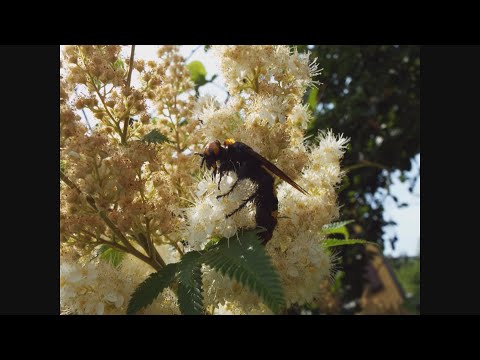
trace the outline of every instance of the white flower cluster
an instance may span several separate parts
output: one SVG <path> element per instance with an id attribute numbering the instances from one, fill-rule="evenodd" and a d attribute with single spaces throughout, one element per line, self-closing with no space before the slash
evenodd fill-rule
<path id="1" fill-rule="evenodd" d="M 148 275 L 154 271 L 150 266 L 130 255 L 126 255 L 117 269 L 105 261 L 93 261 L 83 265 L 68 255 L 63 255 L 60 267 L 60 304 L 63 314 L 112 315 L 126 314 L 128 303 L 134 290 Z M 160 297 L 151 305 L 140 312 L 144 314 L 179 314 L 176 297 L 170 289 L 166 289 Z"/>
<path id="2" fill-rule="evenodd" d="M 211 176 L 206 175 L 203 180 L 199 182 L 197 186 L 195 206 L 185 209 L 185 214 L 188 222 L 187 226 L 184 230 L 184 237 L 188 244 L 188 248 L 192 250 L 202 250 L 211 238 L 212 236 L 229 237 L 233 236 L 239 228 L 247 228 L 255 226 L 251 213 L 252 209 L 248 207 L 228 218 L 225 215 L 233 211 L 251 194 L 254 189 L 254 185 L 249 181 L 240 182 L 234 191 L 228 195 L 217 199 L 218 195 L 225 194 L 237 179 L 235 172 L 223 177 L 220 183 L 220 191 L 218 188 L 219 174 L 213 181 Z"/>
<path id="3" fill-rule="evenodd" d="M 221 61 L 221 68 L 228 89 L 231 93 L 235 93 L 252 83 L 256 85 L 259 80 L 263 82 L 262 87 L 277 90 L 279 95 L 281 94 L 280 90 L 288 89 L 291 93 L 301 94 L 307 86 L 317 83 L 311 79 L 320 73 L 316 60 L 310 61 L 310 53 L 300 54 L 296 49 L 285 46 L 257 45 L 244 45 L 242 46 L 213 46 L 212 48 Z"/>

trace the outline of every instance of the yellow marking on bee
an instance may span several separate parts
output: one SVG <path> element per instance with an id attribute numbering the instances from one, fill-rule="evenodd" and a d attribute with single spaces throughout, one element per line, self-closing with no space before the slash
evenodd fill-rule
<path id="1" fill-rule="evenodd" d="M 233 138 L 229 138 L 224 141 L 224 146 L 227 146 L 232 145 L 236 142 L 235 141 Z"/>

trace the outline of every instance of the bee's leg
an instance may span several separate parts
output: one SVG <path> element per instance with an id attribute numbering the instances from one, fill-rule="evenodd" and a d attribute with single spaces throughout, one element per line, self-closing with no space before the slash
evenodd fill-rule
<path id="1" fill-rule="evenodd" d="M 217 200 L 230 194 L 235 188 L 240 180 L 241 179 L 237 179 L 230 189 L 224 194 L 223 194 L 216 196 L 216 198 Z M 220 187 L 219 188 L 220 190 Z"/>
<path id="2" fill-rule="evenodd" d="M 220 166 L 219 172 L 220 176 L 219 177 L 218 186 L 218 190 L 220 190 L 220 184 L 224 173 L 228 171 L 221 170 L 223 169 Z M 218 200 L 218 197 L 217 198 Z"/>
<path id="3" fill-rule="evenodd" d="M 232 212 L 230 214 L 226 215 L 226 218 L 228 218 L 230 217 L 242 209 L 251 201 L 255 199 L 258 195 L 258 191 L 255 191 L 252 195 L 247 198 L 248 199 L 243 200 L 243 203 L 236 209 Z"/>
<path id="4" fill-rule="evenodd" d="M 236 173 L 237 173 L 237 179 L 232 186 L 225 194 L 219 195 L 216 198 L 217 200 L 221 198 L 230 194 L 235 188 L 238 184 L 245 176 L 247 172 L 246 166 L 242 166 Z M 220 180 L 222 176 L 222 166 L 220 169 Z M 218 188 L 220 191 L 220 181 L 218 184 Z"/>

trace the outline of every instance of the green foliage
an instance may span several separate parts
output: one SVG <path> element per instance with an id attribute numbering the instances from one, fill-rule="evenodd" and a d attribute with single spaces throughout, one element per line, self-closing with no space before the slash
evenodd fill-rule
<path id="1" fill-rule="evenodd" d="M 207 245 L 204 251 L 189 252 L 182 257 L 181 261 L 175 264 L 170 264 L 156 273 L 152 275 L 137 288 L 131 298 L 128 308 L 127 313 L 132 314 L 151 304 L 163 289 L 175 281 L 180 310 L 184 314 L 201 314 L 205 313 L 203 302 L 202 275 L 201 269 L 203 264 L 208 265 L 223 275 L 235 280 L 260 297 L 263 301 L 273 312 L 277 313 L 284 309 L 285 303 L 282 286 L 279 277 L 257 235 L 258 231 L 245 231 L 241 235 L 230 238 L 214 238 Z"/>
<path id="2" fill-rule="evenodd" d="M 334 223 L 327 224 L 322 227 L 322 230 L 327 233 L 330 233 L 330 231 L 333 231 L 344 227 L 349 224 L 354 222 L 354 220 L 345 220 L 347 221 L 332 222 Z"/>
<path id="3" fill-rule="evenodd" d="M 189 315 L 200 315 L 204 313 L 202 286 L 202 277 L 201 268 L 202 264 L 199 260 L 201 253 L 193 251 L 184 255 L 179 265 L 179 271 L 177 276 L 179 285 L 178 294 L 179 307 L 182 314 Z"/>
<path id="4" fill-rule="evenodd" d="M 420 302 L 420 259 L 417 257 L 401 257 L 397 258 L 389 258 L 388 260 L 394 271 L 407 296 L 407 299 L 404 305 L 406 309 L 412 313 L 419 313 L 417 306 Z"/>
<path id="5" fill-rule="evenodd" d="M 205 246 L 205 250 L 208 250 L 218 243 L 221 239 L 220 237 L 213 237 Z"/>
<path id="6" fill-rule="evenodd" d="M 332 283 L 331 290 L 333 294 L 334 294 L 338 293 L 341 289 L 341 285 L 343 277 L 345 276 L 345 272 L 343 271 L 337 271 L 335 275 L 333 285 Z"/>
<path id="7" fill-rule="evenodd" d="M 60 160 L 60 170 L 61 172 L 65 172 L 66 168 L 66 161 L 64 160 Z"/>
<path id="8" fill-rule="evenodd" d="M 212 82 L 216 79 L 217 75 L 218 74 L 214 74 L 208 81 L 206 77 L 207 76 L 207 72 L 204 66 L 200 61 L 196 60 L 197 61 L 193 61 L 186 65 L 190 73 L 191 78 L 194 83 L 194 88 L 197 96 L 199 96 L 199 87 Z"/>
<path id="9" fill-rule="evenodd" d="M 186 65 L 187 68 L 190 73 L 191 78 L 194 83 L 199 86 L 203 85 L 207 82 L 206 77 L 207 73 L 205 68 L 203 64 L 200 61 L 196 60 L 197 61 L 193 61 Z"/>
<path id="10" fill-rule="evenodd" d="M 171 142 L 165 135 L 161 134 L 158 130 L 154 129 L 143 137 L 142 140 L 143 141 L 148 143 L 149 144 L 153 143 L 156 144 L 160 144 L 164 142 Z"/>
<path id="11" fill-rule="evenodd" d="M 322 229 L 322 233 L 328 234 L 341 233 L 345 235 L 345 239 L 349 237 L 349 234 L 345 226 L 355 221 L 353 220 L 348 220 L 346 221 L 336 222 L 324 225 Z"/>
<path id="12" fill-rule="evenodd" d="M 327 224 L 322 227 L 322 233 L 325 234 L 343 234 L 345 239 L 349 239 L 350 236 L 346 226 L 347 225 L 355 221 L 353 220 L 347 220 L 345 221 L 336 222 L 328 224 Z"/>
<path id="13" fill-rule="evenodd" d="M 407 179 L 406 172 L 411 171 L 411 159 L 420 152 L 420 47 L 413 45 L 315 45 L 308 49 L 323 69 L 322 74 L 315 79 L 325 84 L 322 92 L 313 88 L 306 94 L 305 98 L 313 112 L 314 118 L 309 127 L 307 135 L 315 135 L 321 130 L 330 128 L 335 133 L 341 133 L 351 138 L 350 147 L 344 157 L 342 167 L 347 168 L 352 167 L 342 182 L 338 202 L 343 205 L 341 217 L 358 219 L 354 237 L 367 239 L 383 244 L 384 226 L 396 224 L 383 219 L 384 203 L 390 186 L 389 175 L 398 169 L 402 175 L 402 179 L 409 182 L 411 192 L 419 174 L 415 174 Z M 363 292 L 365 280 L 361 275 L 368 259 L 362 247 L 341 247 L 339 255 L 346 270 L 344 285 L 347 289 L 344 301 L 346 303 L 359 298 Z M 308 46 L 300 46 L 299 51 L 306 51 Z M 394 245 L 395 237 L 388 239 Z M 397 205 L 402 206 L 400 200 Z"/>
<path id="14" fill-rule="evenodd" d="M 308 101 L 309 107 L 312 112 L 314 112 L 317 106 L 317 102 L 318 90 L 319 92 L 318 88 L 312 88 L 310 92 L 308 97 Z"/>
<path id="15" fill-rule="evenodd" d="M 127 314 L 134 314 L 143 308 L 151 304 L 166 287 L 168 287 L 174 278 L 177 270 L 177 264 L 169 264 L 157 272 L 152 274 L 143 282 L 138 286 L 132 295 L 127 310 Z"/>
<path id="16" fill-rule="evenodd" d="M 119 59 L 118 59 L 113 63 L 113 67 L 115 71 L 116 70 L 120 69 L 125 70 L 125 64 L 123 60 Z"/>
<path id="17" fill-rule="evenodd" d="M 117 249 L 111 247 L 107 245 L 102 245 L 99 250 L 98 252 L 98 256 L 99 256 L 101 260 L 108 262 L 114 266 L 114 267 L 118 267 L 123 259 L 125 254 L 121 251 Z"/>
<path id="18" fill-rule="evenodd" d="M 344 239 L 334 238 L 330 238 L 326 239 L 322 242 L 322 246 L 326 248 L 337 246 L 349 245 L 362 244 L 367 244 L 369 243 L 374 245 L 378 245 L 377 243 L 371 242 L 361 239 L 351 239 L 348 231 L 346 225 L 347 225 L 355 221 L 353 220 L 347 220 L 345 221 L 336 222 L 324 225 L 322 229 L 322 233 L 327 234 L 342 234 L 344 237 Z"/>
<path id="19" fill-rule="evenodd" d="M 282 310 L 285 305 L 285 301 L 281 284 L 280 279 L 263 247 L 254 231 L 245 232 L 237 238 L 235 237 L 229 239 L 223 238 L 205 254 L 203 260 L 205 264 L 220 272 L 221 274 L 237 281 L 259 296 L 270 309 L 276 313 Z"/>
<path id="20" fill-rule="evenodd" d="M 345 239 L 331 238 L 327 238 L 322 244 L 323 246 L 327 248 L 337 246 L 351 245 L 358 244 L 371 244 L 379 246 L 378 245 L 378 244 L 364 240 L 360 239 Z"/>

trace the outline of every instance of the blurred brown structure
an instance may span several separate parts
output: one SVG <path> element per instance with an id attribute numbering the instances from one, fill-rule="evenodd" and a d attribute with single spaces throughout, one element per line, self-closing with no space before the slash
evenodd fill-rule
<path id="1" fill-rule="evenodd" d="M 371 255 L 371 259 L 368 263 L 366 270 L 366 275 L 368 283 L 364 291 L 360 300 L 362 311 L 356 314 L 361 315 L 390 314 L 409 314 L 402 306 L 406 299 L 404 291 L 393 270 L 383 256 L 380 250 L 375 246 L 367 243 L 366 248 L 367 252 Z"/>

